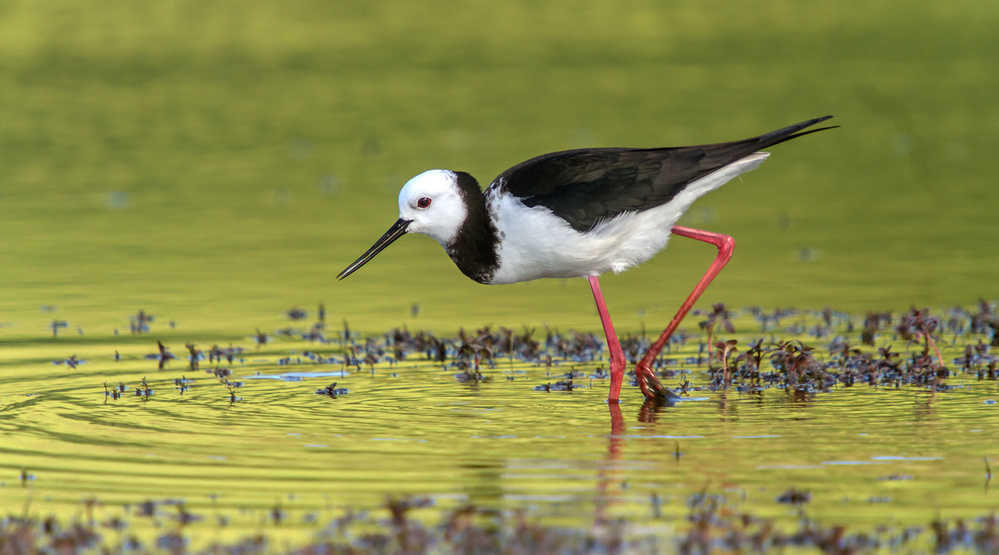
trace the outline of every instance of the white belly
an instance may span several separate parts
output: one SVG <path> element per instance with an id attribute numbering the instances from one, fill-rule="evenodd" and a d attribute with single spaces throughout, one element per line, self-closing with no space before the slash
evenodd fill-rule
<path id="1" fill-rule="evenodd" d="M 517 200 L 507 197 L 507 202 L 515 202 L 520 206 L 502 211 L 500 228 L 505 231 L 499 250 L 499 267 L 491 283 L 504 284 L 543 278 L 564 278 L 597 275 L 610 271 L 619 272 L 646 261 L 665 246 L 672 226 L 681 213 L 671 214 L 668 205 L 643 212 L 626 214 L 600 224 L 591 231 L 579 233 L 544 207 L 527 208 Z"/>

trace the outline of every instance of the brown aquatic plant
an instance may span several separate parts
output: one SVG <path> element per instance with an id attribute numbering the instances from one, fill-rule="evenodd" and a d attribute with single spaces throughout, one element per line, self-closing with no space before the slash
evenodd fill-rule
<path id="1" fill-rule="evenodd" d="M 714 358 L 718 359 L 722 364 L 722 370 L 723 374 L 722 381 L 720 385 L 724 387 L 731 385 L 729 362 L 730 355 L 739 351 L 736 347 L 738 341 L 734 339 L 724 341 L 720 341 L 714 344 L 715 352 Z"/>
<path id="2" fill-rule="evenodd" d="M 940 326 L 940 319 L 929 314 L 929 309 L 917 310 L 914 306 L 907 314 L 903 315 L 896 329 L 900 336 L 910 342 L 922 339 L 924 346 L 924 355 L 928 355 L 931 348 L 935 353 L 940 366 L 944 366 L 943 358 L 932 336 Z"/>
<path id="3" fill-rule="evenodd" d="M 184 345 L 189 350 L 189 364 L 192 371 L 199 369 L 199 364 L 202 354 L 200 350 L 199 351 L 193 343 L 189 342 Z"/>
<path id="4" fill-rule="evenodd" d="M 149 332 L 149 324 L 155 320 L 154 316 L 146 313 L 141 308 L 135 316 L 130 317 L 130 332 L 134 335 L 140 335 L 144 332 Z"/>
<path id="5" fill-rule="evenodd" d="M 707 313 L 707 318 L 698 324 L 700 328 L 705 330 L 707 334 L 706 344 L 710 346 L 713 345 L 712 338 L 716 326 L 720 326 L 729 333 L 735 333 L 735 329 L 731 319 L 731 314 L 723 303 L 718 303 L 713 305 L 711 312 Z M 709 363 L 711 359 L 711 355 L 709 353 Z"/>

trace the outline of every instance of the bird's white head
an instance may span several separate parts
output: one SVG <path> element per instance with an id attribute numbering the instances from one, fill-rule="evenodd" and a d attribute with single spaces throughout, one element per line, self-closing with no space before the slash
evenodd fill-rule
<path id="1" fill-rule="evenodd" d="M 466 198 L 477 193 L 481 196 L 477 183 L 470 175 L 446 170 L 430 170 L 414 177 L 404 185 L 399 195 L 400 217 L 371 248 L 338 275 L 338 279 L 343 279 L 357 270 L 392 243 L 407 233 L 421 233 L 436 239 L 450 252 L 469 213 L 469 204 Z"/>
<path id="2" fill-rule="evenodd" d="M 469 213 L 458 185 L 458 176 L 454 171 L 437 169 L 426 171 L 410 179 L 402 188 L 399 195 L 399 204 L 400 220 L 410 221 L 406 232 L 425 234 L 435 239 L 443 245 L 448 246 L 453 242 Z"/>

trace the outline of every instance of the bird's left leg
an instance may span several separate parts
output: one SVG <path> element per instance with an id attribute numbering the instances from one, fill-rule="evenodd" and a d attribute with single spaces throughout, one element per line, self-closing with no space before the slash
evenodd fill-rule
<path id="1" fill-rule="evenodd" d="M 614 404 L 618 403 L 626 365 L 626 361 L 607 309 L 600 287 L 597 276 L 587 276 L 605 334 L 609 352 L 610 375 L 611 380 L 608 403 Z"/>
<path id="2" fill-rule="evenodd" d="M 734 240 L 731 236 L 678 226 L 674 226 L 671 230 L 673 234 L 711 243 L 719 249 L 715 260 L 687 298 L 662 334 L 636 366 L 636 376 L 645 398 L 670 397 L 671 393 L 662 386 L 652 370 L 653 363 L 679 324 L 706 288 L 731 258 L 734 247 Z"/>

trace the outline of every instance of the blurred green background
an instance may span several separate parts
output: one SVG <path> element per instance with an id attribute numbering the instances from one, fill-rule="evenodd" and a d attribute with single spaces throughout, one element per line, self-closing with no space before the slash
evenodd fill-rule
<path id="1" fill-rule="evenodd" d="M 162 374 L 148 358 L 158 339 L 183 358 L 185 342 L 243 346 L 250 362 L 234 364 L 237 377 L 280 371 L 274 359 L 310 349 L 333 354 L 339 347 L 281 338 L 261 349 L 248 336 L 288 326 L 287 309 L 325 303 L 333 339 L 343 318 L 354 331 L 375 335 L 399 324 L 451 334 L 460 326 L 551 326 L 601 332 L 587 285 L 578 278 L 485 288 L 464 278 L 433 239 L 405 237 L 343 283 L 334 278 L 397 219 L 397 191 L 409 177 L 434 166 L 469 171 L 485 185 L 503 169 L 540 153 L 585 146 L 671 146 L 742 139 L 828 113 L 841 128 L 775 146 L 767 163 L 698 201 L 682 223 L 735 236 L 736 254 L 701 302 L 861 311 L 946 306 L 998 298 L 999 176 L 999 2 L 658 1 L 496 2 L 0 0 L 0 403 L 4 406 L 0 504 L 9 513 L 32 511 L 80 515 L 79 501 L 93 494 L 110 507 L 169 495 L 189 499 L 196 510 L 214 506 L 267 509 L 288 492 L 306 492 L 300 506 L 335 502 L 370 507 L 394 490 L 442 495 L 469 490 L 472 499 L 566 491 L 590 497 L 552 458 L 596 481 L 605 461 L 632 461 L 630 514 L 646 514 L 647 491 L 683 492 L 735 483 L 782 515 L 772 498 L 789 482 L 817 491 L 810 515 L 849 521 L 875 512 L 922 523 L 955 507 L 981 515 L 990 498 L 979 495 L 983 437 L 994 431 L 988 414 L 978 414 L 990 383 L 915 400 L 910 391 L 858 390 L 827 404 L 797 405 L 776 393 L 762 410 L 752 398 L 693 405 L 641 430 L 617 455 L 601 384 L 563 398 L 528 391 L 541 374 L 470 388 L 433 366 L 336 378 L 353 393 L 333 403 L 312 393 L 330 382 L 248 380 L 235 407 L 213 375 L 198 372 L 190 392 L 177 394 L 170 384 L 188 368 L 178 359 Z M 621 335 L 664 325 L 714 257 L 711 246 L 677 237 L 666 251 L 639 268 L 601 281 Z M 918 475 L 903 492 L 874 466 L 836 466 L 826 471 L 747 467 L 747 462 L 801 465 L 895 453 L 933 458 L 898 471 Z M 696 429 L 706 442 L 682 445 L 692 461 L 673 471 L 674 431 Z M 157 316 L 150 335 L 128 335 L 129 316 L 141 309 Z M 104 405 L 102 382 L 127 384 L 130 398 Z M 866 500 L 885 486 L 897 491 L 892 511 Z M 146 403 L 131 394 L 148 376 L 158 394 Z M 376 442 L 381 437 L 429 439 L 425 444 Z M 637 392 L 628 391 L 627 421 L 635 419 Z M 52 365 L 73 355 L 90 362 L 84 366 Z M 486 443 L 476 438 L 502 434 L 521 439 Z M 38 477 L 23 488 L 14 485 L 25 472 Z M 52 320 L 69 322 L 52 340 Z M 760 434 L 764 444 L 731 440 Z"/>
<path id="2" fill-rule="evenodd" d="M 38 309 L 50 304 L 76 327 L 120 327 L 139 308 L 171 318 L 186 329 L 234 335 L 281 322 L 286 308 L 325 302 L 333 319 L 346 318 L 358 331 L 379 332 L 389 325 L 448 329 L 485 322 L 599 328 L 584 280 L 552 280 L 490 289 L 466 280 L 432 239 L 408 236 L 342 284 L 334 278 L 395 220 L 397 190 L 412 175 L 437 166 L 469 171 L 484 185 L 508 166 L 544 152 L 583 146 L 669 146 L 740 139 L 828 113 L 841 128 L 777 146 L 766 165 L 700 200 L 683 223 L 735 236 L 736 256 L 701 302 L 862 310 L 965 304 L 997 296 L 999 127 L 999 3 L 979 1 L 876 3 L 855 1 L 499 2 L 266 2 L 0 0 L 0 319 L 12 334 L 40 334 L 53 316 Z M 679 239 L 643 268 L 603 280 L 612 313 L 625 331 L 666 321 L 714 256 L 710 246 Z"/>

